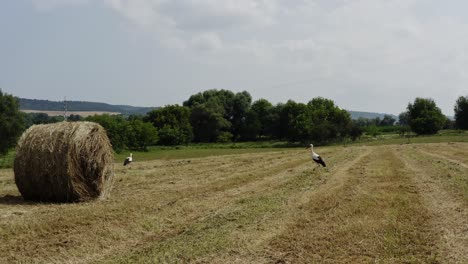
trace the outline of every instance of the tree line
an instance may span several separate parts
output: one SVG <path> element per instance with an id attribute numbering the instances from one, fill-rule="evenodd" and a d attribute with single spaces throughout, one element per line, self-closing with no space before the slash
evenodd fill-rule
<path id="1" fill-rule="evenodd" d="M 253 102 L 250 94 L 245 91 L 237 93 L 226 90 L 209 90 L 192 95 L 181 105 L 169 105 L 153 110 L 142 116 L 130 116 L 127 120 L 122 117 L 105 115 L 88 117 L 84 120 L 97 122 L 105 127 L 115 148 L 132 148 L 131 144 L 138 140 L 152 139 L 146 145 L 138 144 L 132 147 L 140 148 L 155 144 L 162 145 L 186 145 L 192 143 L 234 142 L 268 140 L 281 140 L 306 143 L 312 141 L 318 144 L 325 144 L 349 137 L 356 139 L 357 137 L 353 132 L 353 123 L 348 112 L 337 107 L 332 100 L 321 98 L 314 98 L 306 104 L 291 101 L 274 105 L 263 98 Z M 151 125 L 142 126 L 140 133 L 145 132 L 145 137 L 126 136 L 128 127 L 133 127 L 132 122 Z"/>
<path id="2" fill-rule="evenodd" d="M 115 150 L 130 149 L 143 150 L 152 145 L 184 145 L 203 142 L 228 142 L 274 140 L 307 143 L 326 144 L 347 139 L 356 140 L 364 133 L 373 134 L 385 130 L 392 131 L 408 129 L 419 135 L 436 133 L 441 129 L 452 125 L 458 129 L 468 129 L 468 97 L 459 97 L 455 104 L 455 121 L 451 124 L 432 99 L 416 98 L 413 103 L 409 103 L 406 110 L 399 115 L 398 120 L 389 115 L 382 118 L 352 120 L 349 113 L 335 105 L 332 100 L 320 97 L 314 98 L 306 103 L 299 103 L 292 100 L 274 105 L 266 99 L 253 100 L 250 94 L 246 91 L 235 93 L 228 90 L 208 90 L 192 95 L 180 105 L 168 105 L 151 111 L 144 115 L 117 116 L 105 115 L 98 115 L 85 118 L 71 115 L 67 121 L 85 120 L 100 123 L 106 130 Z M 0 90 L 0 155 L 15 144 L 20 133 L 33 124 L 50 123 L 63 121 L 63 117 L 50 117 L 45 114 L 26 114 L 19 112 L 18 99 Z"/>

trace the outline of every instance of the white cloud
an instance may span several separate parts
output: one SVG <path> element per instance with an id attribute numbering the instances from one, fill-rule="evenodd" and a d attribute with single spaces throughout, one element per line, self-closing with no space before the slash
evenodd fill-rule
<path id="1" fill-rule="evenodd" d="M 178 39 L 188 45 L 193 44 L 199 49 L 201 42 L 209 43 L 218 47 L 220 43 L 220 35 L 227 34 L 240 30 L 247 30 L 264 27 L 274 23 L 274 16 L 277 6 L 276 1 L 268 0 L 226 0 L 221 2 L 217 0 L 107 0 L 103 0 L 119 14 L 127 18 L 130 22 L 147 30 L 151 31 L 161 37 L 160 39 L 163 43 L 165 38 L 173 39 Z"/>
<path id="2" fill-rule="evenodd" d="M 165 47 L 183 50 L 189 55 L 213 64 L 237 66 L 242 73 L 246 64 L 271 74 L 270 83 L 312 79 L 317 80 L 313 86 L 324 88 L 338 100 L 342 100 L 344 107 L 365 110 L 394 111 L 396 101 L 403 105 L 416 96 L 424 96 L 447 98 L 448 92 L 453 96 L 468 87 L 468 36 L 468 19 L 457 10 L 467 6 L 460 0 L 455 4 L 429 0 L 214 0 L 101 0 L 137 29 L 152 34 Z M 345 99 L 350 97 L 350 90 L 359 95 L 382 93 L 395 101 L 381 102 L 368 99 L 368 106 L 362 109 Z M 42 10 L 48 10 L 59 6 L 81 4 L 88 0 L 32 0 L 36 7 Z M 446 112 L 450 111 L 453 97 L 441 102 Z M 442 7 L 443 13 L 436 12 Z"/>
<path id="3" fill-rule="evenodd" d="M 192 39 L 191 43 L 196 49 L 204 51 L 212 51 L 219 50 L 222 46 L 222 42 L 218 35 L 210 32 L 211 33 L 205 33 L 198 35 L 197 35 Z"/>

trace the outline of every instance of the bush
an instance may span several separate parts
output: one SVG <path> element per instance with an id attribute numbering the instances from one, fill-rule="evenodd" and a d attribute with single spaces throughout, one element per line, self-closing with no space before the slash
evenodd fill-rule
<path id="1" fill-rule="evenodd" d="M 218 135 L 217 140 L 217 142 L 220 143 L 224 143 L 231 142 L 233 137 L 233 134 L 229 132 L 222 132 Z"/>
<path id="2" fill-rule="evenodd" d="M 189 143 L 188 138 L 186 134 L 184 131 L 176 127 L 164 126 L 159 130 L 159 139 L 158 144 L 160 145 L 164 145 L 168 146 L 173 145 L 180 145 Z"/>

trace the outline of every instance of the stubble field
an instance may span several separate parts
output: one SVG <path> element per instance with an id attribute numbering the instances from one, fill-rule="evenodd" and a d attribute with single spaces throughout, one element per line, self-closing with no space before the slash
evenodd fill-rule
<path id="1" fill-rule="evenodd" d="M 12 169 L 0 170 L 0 263 L 7 263 L 214 263 L 468 263 L 468 143 L 437 143 L 378 146 L 324 147 L 315 149 L 327 161 L 328 168 L 319 168 L 311 162 L 309 154 L 306 150 L 288 150 L 186 159 L 135 162 L 130 169 L 116 163 L 116 178 L 111 197 L 105 201 L 77 204 L 41 204 L 24 202 L 16 189 Z"/>

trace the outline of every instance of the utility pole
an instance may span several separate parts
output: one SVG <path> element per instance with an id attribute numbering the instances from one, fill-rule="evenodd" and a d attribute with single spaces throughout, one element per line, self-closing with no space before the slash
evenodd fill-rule
<path id="1" fill-rule="evenodd" d="M 64 116 L 63 114 L 64 118 L 65 123 L 66 122 L 68 118 L 68 113 L 67 115 L 68 110 L 68 106 L 67 104 L 66 97 L 65 95 L 63 103 L 64 111 Z"/>

